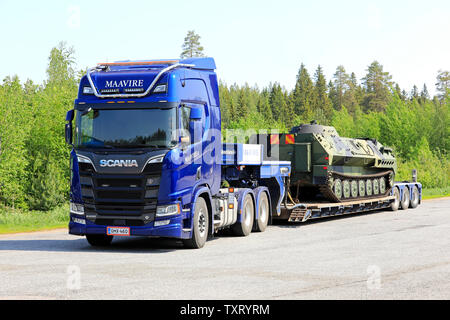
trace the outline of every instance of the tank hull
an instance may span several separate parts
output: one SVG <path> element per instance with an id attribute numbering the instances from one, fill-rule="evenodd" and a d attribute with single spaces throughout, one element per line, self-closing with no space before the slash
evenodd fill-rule
<path id="1" fill-rule="evenodd" d="M 265 156 L 267 160 L 284 160 L 291 161 L 292 169 L 290 180 L 290 190 L 291 197 L 294 201 L 309 200 L 323 198 L 328 201 L 339 202 L 351 201 L 388 195 L 393 185 L 396 171 L 396 160 L 391 149 L 384 146 L 374 139 L 355 139 L 340 137 L 334 128 L 313 124 L 294 127 L 289 134 L 267 135 L 256 135 L 251 142 L 265 144 Z"/>

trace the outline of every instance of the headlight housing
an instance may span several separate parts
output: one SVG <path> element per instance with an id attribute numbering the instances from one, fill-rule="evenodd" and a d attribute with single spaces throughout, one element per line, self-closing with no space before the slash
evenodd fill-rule
<path id="1" fill-rule="evenodd" d="M 153 89 L 153 93 L 166 93 L 167 91 L 167 84 L 163 84 L 156 86 L 154 90 Z"/>
<path id="2" fill-rule="evenodd" d="M 70 213 L 76 215 L 84 216 L 84 206 L 82 204 L 78 204 L 76 203 L 70 202 Z"/>
<path id="3" fill-rule="evenodd" d="M 176 215 L 180 214 L 180 204 L 171 204 L 173 205 L 159 206 L 157 208 L 156 217 L 164 217 L 169 216 Z"/>

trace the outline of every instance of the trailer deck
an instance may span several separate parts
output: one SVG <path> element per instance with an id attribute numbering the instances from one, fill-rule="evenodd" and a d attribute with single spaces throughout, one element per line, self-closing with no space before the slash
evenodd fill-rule
<path id="1" fill-rule="evenodd" d="M 296 204 L 284 202 L 281 211 L 281 215 L 271 217 L 276 220 L 286 220 L 289 222 L 305 222 L 308 220 L 328 217 L 345 215 L 384 209 L 389 209 L 394 211 L 398 209 L 400 204 L 403 202 L 403 206 L 400 206 L 401 209 L 414 208 L 421 203 L 422 195 L 422 185 L 417 182 L 408 182 L 404 181 L 395 183 L 390 195 L 388 196 L 335 203 L 325 201 L 308 201 Z M 407 202 L 405 206 L 405 201 Z"/>

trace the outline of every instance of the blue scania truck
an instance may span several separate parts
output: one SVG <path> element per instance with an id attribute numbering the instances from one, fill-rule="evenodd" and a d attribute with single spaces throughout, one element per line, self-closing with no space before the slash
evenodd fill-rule
<path id="1" fill-rule="evenodd" d="M 291 162 L 271 160 L 264 157 L 265 147 L 275 151 L 278 146 L 263 140 L 247 144 L 222 142 L 219 94 L 215 63 L 212 58 L 193 58 L 182 60 L 126 61 L 100 64 L 89 70 L 80 82 L 78 97 L 75 101 L 73 110 L 68 111 L 66 118 L 65 139 L 73 147 L 70 159 L 71 173 L 69 234 L 85 236 L 92 246 L 109 245 L 114 237 L 143 236 L 181 239 L 187 248 L 202 248 L 208 238 L 223 229 L 230 229 L 237 236 L 248 236 L 252 231 L 263 232 L 271 221 L 279 219 L 292 222 L 303 222 L 313 219 L 384 209 L 392 210 L 414 208 L 421 202 L 422 186 L 415 178 L 410 182 L 396 182 L 390 195 L 341 203 L 322 201 L 298 203 L 289 194 Z"/>
<path id="2" fill-rule="evenodd" d="M 115 236 L 167 237 L 181 239 L 188 248 L 202 248 L 208 237 L 225 228 L 230 228 L 235 235 L 248 236 L 252 231 L 263 232 L 274 214 L 280 216 L 286 181 L 291 171 L 290 162 L 263 160 L 262 145 L 222 143 L 219 96 L 215 62 L 212 58 L 193 58 L 181 60 L 126 61 L 100 64 L 89 70 L 81 80 L 77 99 L 66 117 L 66 141 L 73 146 L 70 159 L 71 173 L 69 234 L 85 236 L 91 245 L 108 245 Z"/>

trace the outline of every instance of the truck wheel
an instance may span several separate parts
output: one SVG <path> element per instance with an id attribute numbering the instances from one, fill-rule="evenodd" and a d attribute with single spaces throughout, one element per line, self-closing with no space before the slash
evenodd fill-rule
<path id="1" fill-rule="evenodd" d="M 398 188 L 396 187 L 394 187 L 393 191 L 393 195 L 395 198 L 395 199 L 391 204 L 391 210 L 393 211 L 397 211 L 399 207 L 400 203 L 400 193 Z"/>
<path id="2" fill-rule="evenodd" d="M 255 222 L 255 224 L 253 230 L 257 232 L 264 232 L 268 224 L 270 210 L 269 207 L 269 201 L 266 192 L 262 192 L 260 195 L 258 210 L 257 209 L 258 214 L 258 218 Z"/>
<path id="3" fill-rule="evenodd" d="M 419 192 L 417 186 L 414 186 L 412 193 L 412 197 L 410 203 L 410 208 L 416 208 L 418 206 L 419 202 Z"/>
<path id="4" fill-rule="evenodd" d="M 235 235 L 240 236 L 248 236 L 251 232 L 253 226 L 255 213 L 253 201 L 251 194 L 247 194 L 244 199 L 243 206 L 241 209 L 241 222 L 238 222 L 232 226 L 232 230 Z"/>
<path id="5" fill-rule="evenodd" d="M 409 208 L 410 200 L 410 196 L 408 187 L 405 187 L 403 192 L 403 196 L 401 200 L 401 207 L 404 211 L 405 210 Z"/>
<path id="6" fill-rule="evenodd" d="M 197 249 L 201 248 L 205 245 L 207 238 L 208 234 L 209 218 L 209 214 L 207 205 L 205 199 L 201 197 L 198 197 L 195 205 L 193 221 L 192 239 L 183 239 L 184 247 L 192 249 Z"/>
<path id="7" fill-rule="evenodd" d="M 104 235 L 100 234 L 89 234 L 85 236 L 87 240 L 90 245 L 96 247 L 102 247 L 109 246 L 111 243 L 113 239 L 113 236 Z"/>

